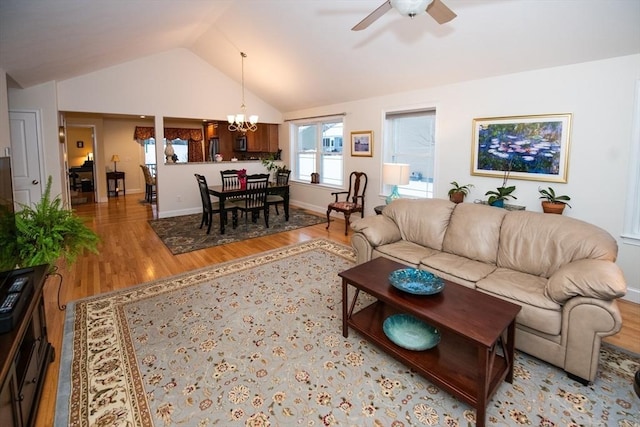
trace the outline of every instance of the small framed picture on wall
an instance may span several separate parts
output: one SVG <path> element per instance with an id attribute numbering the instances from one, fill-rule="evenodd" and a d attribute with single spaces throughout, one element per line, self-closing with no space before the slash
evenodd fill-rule
<path id="1" fill-rule="evenodd" d="M 84 142 L 82 141 L 77 141 L 76 144 L 77 148 L 84 148 Z"/>
<path id="2" fill-rule="evenodd" d="M 358 131 L 356 132 L 351 132 L 351 156 L 358 156 L 371 157 L 373 152 L 373 131 Z"/>

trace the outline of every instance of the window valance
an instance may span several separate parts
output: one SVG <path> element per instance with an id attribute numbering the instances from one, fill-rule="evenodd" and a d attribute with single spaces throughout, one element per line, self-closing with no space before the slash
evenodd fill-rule
<path id="1" fill-rule="evenodd" d="M 164 128 L 164 137 L 169 140 L 180 139 L 190 141 L 198 142 L 203 140 L 203 133 L 202 129 L 176 128 Z M 155 138 L 155 127 L 148 127 L 136 126 L 134 132 L 134 140 L 140 141 L 151 138 Z"/>

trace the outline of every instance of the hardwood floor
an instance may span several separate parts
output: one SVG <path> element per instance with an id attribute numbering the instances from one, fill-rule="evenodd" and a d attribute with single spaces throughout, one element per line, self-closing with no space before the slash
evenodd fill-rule
<path id="1" fill-rule="evenodd" d="M 100 254 L 83 254 L 71 268 L 60 265 L 60 272 L 64 278 L 60 296 L 62 304 L 89 296 L 116 290 L 210 265 L 317 238 L 325 238 L 348 245 L 350 240 L 344 234 L 344 223 L 337 219 L 327 231 L 324 223 L 292 231 L 211 248 L 175 256 L 171 254 L 146 222 L 154 216 L 151 206 L 140 202 L 144 198 L 144 194 L 134 194 L 110 199 L 108 203 L 78 205 L 74 207 L 78 215 L 89 218 L 89 224 L 101 237 Z M 49 366 L 35 426 L 48 427 L 53 425 L 65 312 L 57 310 L 57 280 L 49 279 L 45 286 L 46 315 L 49 338 L 56 351 L 55 361 Z M 640 354 L 640 305 L 621 300 L 623 327 L 621 332 L 604 340 Z"/>

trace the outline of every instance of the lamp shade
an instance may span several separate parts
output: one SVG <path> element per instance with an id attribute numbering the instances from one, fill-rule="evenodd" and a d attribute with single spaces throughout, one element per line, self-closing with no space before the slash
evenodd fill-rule
<path id="1" fill-rule="evenodd" d="M 119 155 L 115 154 L 114 154 L 111 159 L 112 162 L 120 162 L 120 160 Z"/>
<path id="2" fill-rule="evenodd" d="M 383 174 L 382 178 L 384 184 L 391 185 L 404 185 L 409 184 L 410 178 L 410 164 L 392 163 L 383 163 Z"/>

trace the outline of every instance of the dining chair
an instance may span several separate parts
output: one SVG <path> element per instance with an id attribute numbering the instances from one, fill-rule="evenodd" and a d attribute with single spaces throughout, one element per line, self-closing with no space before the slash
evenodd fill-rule
<path id="1" fill-rule="evenodd" d="M 152 175 L 150 170 L 148 166 L 140 164 L 144 177 L 145 181 L 145 198 L 146 202 L 151 203 L 153 202 L 153 199 L 156 194 L 156 177 Z"/>
<path id="2" fill-rule="evenodd" d="M 268 218 L 269 220 L 269 206 L 266 202 L 268 188 L 269 174 L 255 174 L 247 176 L 246 187 L 246 192 L 243 199 L 234 201 L 229 203 L 245 215 L 245 226 L 247 225 L 248 215 L 251 211 L 252 221 L 256 222 L 260 212 L 262 211 L 264 216 L 265 227 L 269 228 Z"/>
<path id="3" fill-rule="evenodd" d="M 331 195 L 335 196 L 335 201 L 328 205 L 327 214 L 327 224 L 326 229 L 329 229 L 330 223 L 330 214 L 333 210 L 344 213 L 345 219 L 345 236 L 348 235 L 349 220 L 352 213 L 360 212 L 362 217 L 364 216 L 365 200 L 365 194 L 367 183 L 367 175 L 363 172 L 354 172 L 349 175 L 349 186 L 348 191 L 332 192 Z M 339 200 L 340 195 L 345 195 L 344 200 Z"/>
<path id="4" fill-rule="evenodd" d="M 210 232 L 213 220 L 213 214 L 221 212 L 219 202 L 212 202 L 209 194 L 208 185 L 206 179 L 203 175 L 194 174 L 197 180 L 202 203 L 202 221 L 201 219 L 200 230 L 205 224 L 208 226 L 206 234 L 210 234 Z M 237 224 L 237 211 L 236 207 L 230 204 L 230 206 L 226 207 L 224 211 L 232 211 L 232 225 L 235 230 Z M 220 217 L 220 221 L 226 221 L 226 218 Z"/>
<path id="5" fill-rule="evenodd" d="M 274 205 L 276 209 L 276 214 L 279 215 L 278 204 L 282 204 L 284 208 L 285 200 L 283 196 L 279 194 L 267 194 L 267 203 L 269 207 Z M 276 174 L 276 180 L 275 182 L 278 187 L 283 187 L 288 185 L 291 170 L 279 170 Z"/>

